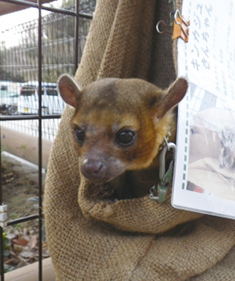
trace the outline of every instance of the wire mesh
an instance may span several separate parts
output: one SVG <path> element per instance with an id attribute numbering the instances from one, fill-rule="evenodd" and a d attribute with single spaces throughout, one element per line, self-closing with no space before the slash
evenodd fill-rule
<path id="1" fill-rule="evenodd" d="M 42 259 L 47 255 L 43 247 L 46 240 L 45 235 L 42 205 L 43 199 L 43 189 L 49 150 L 58 129 L 61 115 L 65 106 L 58 94 L 56 84 L 58 77 L 63 73 L 74 74 L 81 58 L 93 12 L 96 4 L 96 0 L 59 0 L 51 3 L 43 4 L 43 2 L 51 2 L 39 0 L 34 2 L 21 0 L 0 0 L 0 3 L 8 3 L 8 8 L 19 6 L 19 8 L 28 8 L 23 12 L 28 11 L 27 17 L 34 13 L 37 17 L 13 25 L 6 22 L 6 16 L 0 16 L 0 130 L 1 136 L 0 173 L 1 177 L 0 184 L 0 207 L 8 204 L 7 219 L 0 228 L 0 280 L 4 281 L 4 272 L 12 269 L 6 262 L 9 251 L 9 236 L 18 234 L 17 238 L 21 237 L 27 229 L 27 235 L 38 235 L 39 239 L 36 249 L 37 253 L 33 260 L 38 262 L 38 280 L 42 281 Z M 1 17 L 4 17 L 5 24 L 1 24 Z M 25 264 L 31 263 L 27 260 Z M 16 181 L 20 179 L 20 184 Z M 21 205 L 21 209 L 16 208 Z"/>

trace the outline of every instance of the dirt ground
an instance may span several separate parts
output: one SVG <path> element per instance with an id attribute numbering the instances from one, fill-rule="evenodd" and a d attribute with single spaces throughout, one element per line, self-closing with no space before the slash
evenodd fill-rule
<path id="1" fill-rule="evenodd" d="M 3 153 L 2 156 L 2 192 L 3 204 L 6 204 L 8 207 L 8 220 L 10 220 L 29 215 L 36 214 L 37 212 L 38 188 L 38 171 L 36 166 L 32 165 L 28 165 L 27 162 L 23 163 L 12 157 L 7 154 Z"/>
<path id="2" fill-rule="evenodd" d="M 1 181 L 2 179 L 2 200 L 4 205 L 7 205 L 8 222 L 19 218 L 38 213 L 38 168 L 34 165 L 30 165 L 26 162 L 23 162 L 2 152 Z M 29 264 L 38 260 L 38 235 L 39 231 L 38 226 L 38 219 L 5 227 L 4 232 L 7 238 L 6 250 L 4 254 L 5 267 L 5 271 L 9 271 L 23 266 Z M 45 240 L 45 235 L 44 224 L 42 231 L 43 237 L 43 256 L 47 257 L 49 256 Z M 43 183 L 44 181 L 45 175 L 43 175 Z"/>

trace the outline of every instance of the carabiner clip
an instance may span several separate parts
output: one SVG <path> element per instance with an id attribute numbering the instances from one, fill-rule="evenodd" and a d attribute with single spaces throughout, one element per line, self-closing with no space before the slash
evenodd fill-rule
<path id="1" fill-rule="evenodd" d="M 154 201 L 158 201 L 160 203 L 164 202 L 166 199 L 166 194 L 172 180 L 173 172 L 173 166 L 175 155 L 176 150 L 176 146 L 174 143 L 170 142 L 171 143 L 166 142 L 166 144 L 162 150 L 160 156 L 159 160 L 160 164 L 159 169 L 159 182 L 157 186 L 155 184 L 150 190 L 150 199 Z M 167 172 L 166 171 L 165 163 L 166 157 L 166 152 L 172 149 L 174 151 L 173 156 L 169 166 Z"/>

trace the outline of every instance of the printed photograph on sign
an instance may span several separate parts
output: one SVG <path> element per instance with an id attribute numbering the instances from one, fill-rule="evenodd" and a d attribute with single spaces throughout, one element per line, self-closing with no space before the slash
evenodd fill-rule
<path id="1" fill-rule="evenodd" d="M 199 112 L 193 115 L 190 120 L 189 153 L 188 184 L 187 189 L 195 192 L 213 194 L 218 197 L 224 198 L 230 200 L 235 200 L 235 112 L 220 103 L 221 108 L 217 107 L 218 98 L 214 95 L 206 91 L 199 91 L 196 87 L 191 85 L 191 103 L 198 99 L 197 94 L 202 94 Z"/>

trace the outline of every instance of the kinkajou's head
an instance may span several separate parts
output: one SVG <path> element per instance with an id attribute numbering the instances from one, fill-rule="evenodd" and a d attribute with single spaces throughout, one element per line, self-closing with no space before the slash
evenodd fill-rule
<path id="1" fill-rule="evenodd" d="M 72 131 L 75 150 L 80 158 L 80 166 L 82 174 L 89 180 L 99 182 L 107 182 L 120 175 L 126 170 L 132 170 L 145 168 L 149 166 L 158 152 L 159 147 L 168 131 L 168 125 L 172 116 L 171 111 L 182 99 L 185 95 L 188 85 L 187 81 L 182 78 L 176 80 L 174 84 L 165 91 L 160 89 L 154 85 L 143 80 L 137 79 L 125 79 L 107 78 L 96 81 L 86 87 L 82 88 L 68 75 L 62 75 L 58 82 L 58 86 L 61 96 L 66 103 L 75 108 L 74 115 L 72 119 Z"/>

